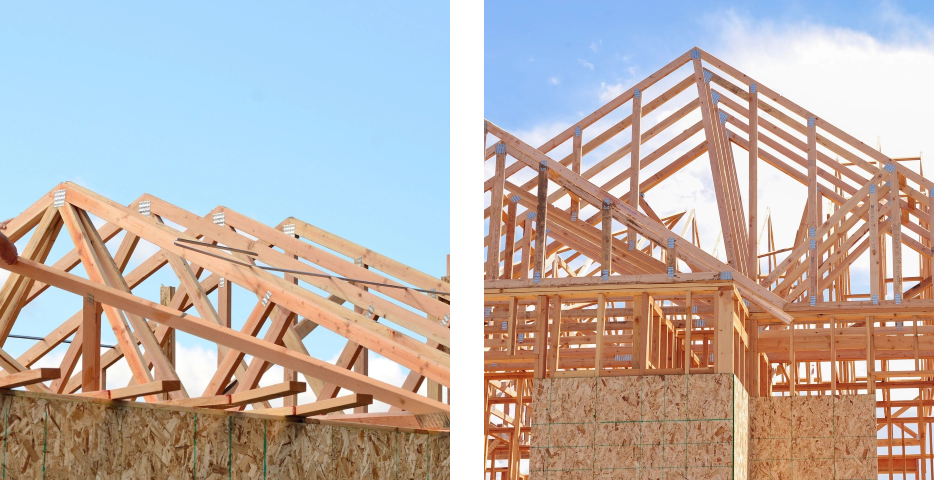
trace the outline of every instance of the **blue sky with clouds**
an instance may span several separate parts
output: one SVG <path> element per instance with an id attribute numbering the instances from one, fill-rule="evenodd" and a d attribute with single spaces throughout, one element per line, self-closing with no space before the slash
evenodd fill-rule
<path id="1" fill-rule="evenodd" d="M 438 277 L 445 275 L 449 241 L 449 8 L 444 2 L 291 2 L 268 4 L 237 2 L 165 2 L 157 4 L 73 3 L 6 3 L 0 7 L 0 158 L 5 182 L 0 187 L 0 218 L 13 217 L 61 181 L 72 180 L 124 205 L 146 192 L 202 215 L 221 204 L 273 226 L 292 215 Z M 29 322 L 16 326 L 15 333 L 44 334 L 66 318 L 63 310 L 48 305 L 27 310 Z M 327 360 L 343 346 L 324 335 L 312 349 L 314 355 Z M 246 316 L 254 301 L 244 291 L 235 305 Z M 169 285 L 172 277 L 157 277 L 143 292 L 156 294 L 160 280 Z M 10 342 L 8 348 L 14 353 L 27 345 Z M 71 244 L 64 232 L 59 243 Z"/>

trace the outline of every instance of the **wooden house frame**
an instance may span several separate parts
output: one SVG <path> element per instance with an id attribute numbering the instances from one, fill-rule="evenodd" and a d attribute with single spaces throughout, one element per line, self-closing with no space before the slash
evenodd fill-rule
<path id="1" fill-rule="evenodd" d="M 920 479 L 934 470 L 932 423 L 934 400 L 934 296 L 931 283 L 934 182 L 924 177 L 917 158 L 891 158 L 704 50 L 695 47 L 541 145 L 534 147 L 489 120 L 485 121 L 486 192 L 490 192 L 485 218 L 485 465 L 488 479 L 525 478 L 520 462 L 528 457 L 535 406 L 530 397 L 534 379 L 655 374 L 734 373 L 752 397 L 774 395 L 834 395 L 862 393 L 878 394 L 879 471 L 890 476 L 906 473 Z M 653 194 L 665 194 L 668 178 L 695 161 L 709 162 L 719 224 L 698 223 L 692 212 L 656 212 L 651 206 Z M 806 187 L 807 196 L 790 196 L 782 205 L 759 206 L 758 166 L 763 161 Z M 776 247 L 770 217 L 763 222 L 756 215 L 767 208 L 802 208 L 793 244 Z M 726 262 L 699 246 L 698 231 L 715 231 L 722 237 Z M 853 289 L 851 266 L 868 262 L 868 291 Z M 907 278 L 901 273 L 909 261 L 918 261 L 919 276 Z M 594 154 L 614 140 L 624 145 L 608 154 Z M 748 180 L 737 175 L 737 162 L 748 162 Z M 647 126 L 652 112 L 669 112 Z M 657 147 L 649 151 L 646 144 L 658 136 Z M 560 146 L 571 153 L 555 156 Z"/>

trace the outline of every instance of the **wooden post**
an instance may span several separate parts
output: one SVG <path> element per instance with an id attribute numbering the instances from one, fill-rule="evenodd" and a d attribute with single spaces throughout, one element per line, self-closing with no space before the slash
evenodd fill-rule
<path id="1" fill-rule="evenodd" d="M 684 348 L 685 352 L 684 365 L 685 375 L 689 374 L 692 363 L 692 332 L 694 320 L 693 315 L 693 302 L 692 293 L 689 289 L 686 293 L 685 310 L 685 333 Z"/>
<path id="2" fill-rule="evenodd" d="M 903 288 L 902 255 L 902 233 L 901 224 L 902 220 L 899 191 L 899 179 L 897 171 L 893 168 L 889 174 L 889 199 L 890 209 L 888 217 L 890 221 L 892 245 L 893 292 L 896 303 L 900 304 L 902 300 Z"/>
<path id="3" fill-rule="evenodd" d="M 572 157 L 571 170 L 576 174 L 580 175 L 581 171 L 582 151 L 582 134 L 581 127 L 577 126 L 575 130 L 575 134 L 573 138 L 572 151 Z M 580 198 L 576 195 L 572 193 L 570 195 L 570 207 L 569 211 L 573 222 L 578 220 L 580 209 Z"/>
<path id="4" fill-rule="evenodd" d="M 789 369 L 788 376 L 790 396 L 796 396 L 796 386 L 798 370 L 795 356 L 794 333 L 795 328 L 793 323 L 788 325 L 789 343 Z"/>
<path id="5" fill-rule="evenodd" d="M 517 219 L 516 220 L 518 202 L 509 200 L 507 210 L 505 250 L 503 257 L 503 270 L 501 278 L 506 279 L 513 279 L 515 248 L 515 234 Z"/>
<path id="6" fill-rule="evenodd" d="M 867 347 L 866 346 L 867 356 L 867 394 L 875 394 L 875 375 L 874 340 L 874 317 L 870 315 L 866 315 L 866 325 Z"/>
<path id="7" fill-rule="evenodd" d="M 164 342 L 163 349 L 166 358 L 173 367 L 176 365 L 176 334 L 175 329 L 170 328 Z M 176 289 L 175 287 L 160 285 L 160 303 L 166 306 L 170 306 L 175 295 Z M 161 393 L 156 395 L 162 400 L 169 400 L 171 396 L 167 393 Z"/>
<path id="8" fill-rule="evenodd" d="M 835 316 L 830 316 L 830 341 L 831 363 L 831 394 L 836 396 L 837 374 L 836 340 L 836 325 Z"/>
<path id="9" fill-rule="evenodd" d="M 640 156 L 641 140 L 641 114 L 642 110 L 641 95 L 641 91 L 636 88 L 632 100 L 632 122 L 631 129 L 632 135 L 630 151 L 631 162 L 630 173 L 630 181 L 629 204 L 634 210 L 639 210 L 640 190 L 640 178 L 641 160 Z M 631 227 L 627 231 L 627 245 L 634 245 L 637 241 L 637 234 Z"/>
<path id="10" fill-rule="evenodd" d="M 545 250 L 547 235 L 547 213 L 548 167 L 546 163 L 542 162 L 539 166 L 537 201 L 537 211 L 535 219 L 536 223 L 536 234 L 533 266 L 533 279 L 537 284 L 544 276 L 544 270 Z"/>
<path id="11" fill-rule="evenodd" d="M 536 325 L 537 329 L 536 334 L 536 350 L 537 356 L 535 364 L 534 378 L 545 378 L 545 374 L 547 367 L 548 304 L 548 296 L 539 295 L 536 311 L 537 316 Z"/>
<path id="12" fill-rule="evenodd" d="M 494 280 L 499 278 L 500 249 L 502 226 L 503 192 L 505 173 L 505 163 L 506 151 L 504 143 L 498 143 L 496 147 L 495 168 L 493 176 L 493 186 L 491 192 L 489 235 L 489 243 L 487 253 L 487 279 Z"/>
<path id="13" fill-rule="evenodd" d="M 651 300 L 647 292 L 633 295 L 633 327 L 632 368 L 635 370 L 644 370 L 649 368 L 649 350 L 650 328 Z"/>
<path id="14" fill-rule="evenodd" d="M 509 479 L 519 479 L 520 458 L 519 446 L 521 434 L 522 420 L 522 409 L 524 401 L 525 391 L 524 385 L 526 381 L 524 378 L 516 379 L 516 400 L 515 409 L 513 413 L 513 431 L 511 431 L 509 457 Z"/>
<path id="15" fill-rule="evenodd" d="M 871 184 L 870 189 L 869 219 L 870 231 L 870 290 L 872 302 L 877 303 L 885 299 L 885 295 L 880 275 L 881 260 L 878 210 L 879 205 L 877 188 L 877 184 Z"/>
<path id="16" fill-rule="evenodd" d="M 223 327 L 231 328 L 232 310 L 232 294 L 232 285 L 230 281 L 222 277 L 219 281 L 217 299 L 218 304 L 217 313 Z M 224 356 L 222 352 L 226 352 L 226 348 L 218 345 L 217 364 L 220 365 Z"/>
<path id="17" fill-rule="evenodd" d="M 103 310 L 101 304 L 95 300 L 92 294 L 88 293 L 83 299 L 81 336 L 82 346 L 82 392 L 89 392 L 102 390 L 101 366 L 100 362 L 101 326 L 101 317 Z"/>
<path id="18" fill-rule="evenodd" d="M 298 381 L 298 375 L 296 371 L 287 368 L 283 368 L 283 382 L 287 382 Z M 283 407 L 289 407 L 297 406 L 299 405 L 297 393 L 283 397 Z M 285 280 L 295 285 L 298 285 L 298 279 L 296 276 L 286 273 L 284 276 Z M 286 320 L 292 324 L 288 328 L 294 327 L 296 321 L 290 318 Z M 293 258 L 297 260 L 299 257 L 293 254 Z M 229 303 L 229 291 L 228 289 L 227 300 Z M 298 239 L 299 235 L 294 235 L 294 238 Z M 230 321 L 228 319 L 223 321 Z M 367 267 L 363 265 L 365 269 Z"/>
<path id="19" fill-rule="evenodd" d="M 733 337 L 734 327 L 733 316 L 734 312 L 733 303 L 733 286 L 719 288 L 715 298 L 714 309 L 715 324 L 714 335 L 715 361 L 714 365 L 715 373 L 734 373 L 733 359 L 734 355 L 734 346 Z"/>
<path id="20" fill-rule="evenodd" d="M 597 309 L 597 322 L 595 358 L 595 376 L 599 377 L 603 366 L 603 360 L 604 338 L 606 327 L 606 299 L 604 293 L 598 294 Z"/>
<path id="21" fill-rule="evenodd" d="M 601 273 L 602 277 L 607 279 L 611 275 L 613 270 L 612 265 L 612 242 L 613 238 L 612 231 L 612 215 L 610 202 L 605 198 L 602 208 L 602 233 L 601 240 L 602 244 L 601 259 Z"/>
<path id="22" fill-rule="evenodd" d="M 817 245 L 816 231 L 820 224 L 818 205 L 820 201 L 817 180 L 817 157 L 816 134 L 816 118 L 812 116 L 808 121 L 807 137 L 808 153 L 808 221 L 809 228 L 808 237 L 810 244 L 808 255 L 809 264 L 808 269 L 808 275 L 809 285 L 808 292 L 812 305 L 823 300 L 819 287 L 819 274 L 818 265 L 819 257 Z"/>
<path id="23" fill-rule="evenodd" d="M 523 235 L 520 242 L 520 257 L 518 267 L 519 271 L 518 279 L 528 279 L 528 275 L 531 259 L 531 249 L 533 233 L 532 224 L 532 220 L 526 218 L 523 222 L 522 227 L 523 231 Z"/>
<path id="24" fill-rule="evenodd" d="M 166 356 L 172 366 L 176 366 L 176 342 L 175 344 L 176 333 L 174 329 L 170 329 L 163 348 Z M 170 306 L 174 297 L 176 291 L 176 287 L 167 287 L 163 285 L 160 288 L 160 303 L 166 306 Z M 98 340 L 98 346 L 100 343 Z"/>
<path id="25" fill-rule="evenodd" d="M 559 295 L 555 295 L 550 298 L 553 302 L 552 307 L 550 335 L 550 346 L 548 371 L 552 378 L 558 370 L 559 365 L 560 341 L 561 312 L 562 308 L 561 299 Z"/>
<path id="26" fill-rule="evenodd" d="M 508 355 L 516 355 L 517 339 L 517 324 L 518 320 L 517 315 L 518 303 L 516 297 L 510 297 L 508 308 L 508 326 L 507 324 L 508 331 L 507 335 L 508 339 L 507 350 Z"/>
<path id="27" fill-rule="evenodd" d="M 744 365 L 748 383 L 747 388 L 749 395 L 755 397 L 759 396 L 760 389 L 759 385 L 761 380 L 760 378 L 759 359 L 758 335 L 759 331 L 758 321 L 755 317 L 749 316 L 747 320 L 749 344 L 747 347 L 748 351 Z"/>
<path id="28" fill-rule="evenodd" d="M 758 97 L 756 84 L 751 84 L 749 88 L 749 146 L 748 150 L 749 156 L 749 173 L 748 206 L 749 214 L 748 231 L 749 235 L 748 276 L 758 282 L 758 264 L 757 205 L 758 188 L 757 177 L 758 153 Z"/>

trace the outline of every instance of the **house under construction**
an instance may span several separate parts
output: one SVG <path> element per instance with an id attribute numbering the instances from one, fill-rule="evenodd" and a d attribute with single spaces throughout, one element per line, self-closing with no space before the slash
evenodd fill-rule
<path id="1" fill-rule="evenodd" d="M 891 158 L 702 49 L 694 48 L 543 144 L 532 146 L 490 121 L 485 122 L 488 199 L 485 278 L 485 465 L 488 478 L 707 478 L 711 479 L 930 478 L 934 471 L 934 395 L 934 297 L 931 292 L 934 182 L 924 177 L 919 157 Z M 672 178 L 699 161 L 716 203 L 704 213 L 687 204 L 672 212 L 652 209 L 679 188 Z M 790 185 L 779 204 L 758 205 L 761 192 L 781 185 L 758 181 L 779 176 Z M 791 228 L 777 228 L 770 213 L 792 209 L 800 220 Z"/>
<path id="2" fill-rule="evenodd" d="M 8 253 L 32 232 L 18 258 L 1 255 L 0 268 L 11 272 L 0 292 L 0 411 L 3 424 L 3 478 L 449 478 L 450 295 L 447 278 L 435 278 L 293 217 L 272 228 L 224 206 L 200 216 L 148 194 L 124 206 L 72 183 L 62 183 L 8 223 L 0 236 L 0 251 Z M 30 303 L 42 301 L 49 288 L 73 293 L 75 313 L 15 358 L 2 345 L 19 333 L 41 333 L 16 320 Z M 177 330 L 217 345 L 217 365 L 176 364 Z M 317 328 L 330 330 L 347 339 L 335 364 L 315 358 L 315 345 L 304 341 Z M 370 351 L 411 371 L 400 386 L 368 375 Z M 214 372 L 204 391 L 191 391 L 178 377 L 181 369 L 203 369 Z M 168 264 L 179 283 L 143 293 L 140 285 Z M 231 302 L 233 284 L 251 294 L 252 311 L 235 311 Z M 142 240 L 154 244 L 157 252 L 129 270 L 130 260 Z M 133 374 L 129 385 L 107 380 L 107 369 L 124 363 Z M 59 368 L 37 368 L 54 348 L 68 344 Z M 75 247 L 56 260 L 48 258 L 54 242 L 67 235 Z M 262 387 L 259 382 L 272 366 L 282 366 L 282 380 Z M 101 347 L 102 318 L 115 335 L 118 345 Z M 374 400 L 390 405 L 389 412 L 367 412 Z M 299 393 L 313 393 L 314 401 L 300 401 Z"/>

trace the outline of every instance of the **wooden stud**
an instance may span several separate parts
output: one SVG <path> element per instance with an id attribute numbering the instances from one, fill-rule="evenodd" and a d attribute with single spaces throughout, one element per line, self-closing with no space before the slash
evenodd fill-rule
<path id="1" fill-rule="evenodd" d="M 101 380 L 100 353 L 101 335 L 101 317 L 103 310 L 101 304 L 95 300 L 92 294 L 88 293 L 83 299 L 82 306 L 81 342 L 82 348 L 82 390 L 86 392 L 101 390 L 103 386 Z"/>
<path id="2" fill-rule="evenodd" d="M 514 261 L 516 244 L 515 239 L 517 216 L 517 211 L 518 203 L 513 201 L 508 201 L 507 211 L 506 228 L 505 251 L 503 256 L 504 264 L 503 272 L 500 278 L 507 279 L 512 279 L 514 275 Z"/>
<path id="3" fill-rule="evenodd" d="M 494 173 L 494 185 L 491 196 L 491 204 L 492 208 L 490 217 L 489 230 L 490 241 L 487 251 L 487 260 L 486 271 L 488 279 L 495 279 L 499 278 L 500 272 L 500 246 L 502 227 L 503 186 L 505 171 L 505 145 L 499 144 L 497 150 Z"/>
<path id="4" fill-rule="evenodd" d="M 562 301 L 560 296 L 555 295 L 550 297 L 552 310 L 549 337 L 548 372 L 551 377 L 554 377 L 559 368 L 560 353 L 559 344 L 561 336 L 561 329 Z"/>
<path id="5" fill-rule="evenodd" d="M 597 302 L 596 335 L 595 358 L 595 376 L 599 377 L 601 372 L 603 369 L 603 355 L 605 340 L 604 340 L 606 328 L 606 298 L 603 293 L 599 293 Z"/>
<path id="6" fill-rule="evenodd" d="M 757 200 L 758 196 L 758 125 L 759 121 L 758 108 L 758 93 L 754 85 L 750 86 L 748 120 L 749 118 L 749 168 L 748 207 L 749 217 L 748 228 L 749 238 L 748 242 L 749 246 L 747 275 L 754 279 L 757 279 L 759 269 L 757 220 L 758 206 Z"/>
<path id="7" fill-rule="evenodd" d="M 808 292 L 813 302 L 823 302 L 822 293 L 818 287 L 819 279 L 818 269 L 819 257 L 817 246 L 819 242 L 816 232 L 821 223 L 819 216 L 820 194 L 818 190 L 817 176 L 816 118 L 811 117 L 808 122 L 808 220 L 809 232 L 808 239 L 810 246 L 808 253 L 809 266 L 808 271 L 808 277 L 809 283 Z"/>
<path id="8" fill-rule="evenodd" d="M 715 361 L 714 363 L 715 373 L 734 373 L 734 349 L 733 334 L 734 330 L 733 287 L 721 287 L 717 290 L 714 306 L 715 327 L 714 332 Z"/>
<path id="9" fill-rule="evenodd" d="M 893 170 L 888 176 L 889 188 L 889 195 L 888 202 L 891 207 L 888 217 L 891 223 L 893 287 L 893 293 L 897 303 L 903 302 L 902 296 L 904 292 L 903 286 L 902 253 L 902 222 L 901 201 L 899 193 L 899 177 L 897 171 Z"/>
<path id="10" fill-rule="evenodd" d="M 543 163 L 539 165 L 538 182 L 538 197 L 537 210 L 535 218 L 536 228 L 536 234 L 533 264 L 533 279 L 538 280 L 544 278 L 545 274 L 544 268 L 546 240 L 547 236 L 547 210 L 548 166 Z"/>
<path id="11" fill-rule="evenodd" d="M 534 378 L 544 379 L 547 371 L 548 326 L 548 297 L 543 295 L 538 297 L 536 309 L 537 318 L 536 321 L 536 356 Z"/>
<path id="12" fill-rule="evenodd" d="M 870 268 L 870 274 L 869 278 L 871 295 L 874 302 L 882 302 L 885 298 L 885 292 L 880 281 L 881 269 L 880 232 L 879 234 L 879 207 L 878 188 L 876 184 L 871 184 L 869 195 L 869 212 Z"/>

